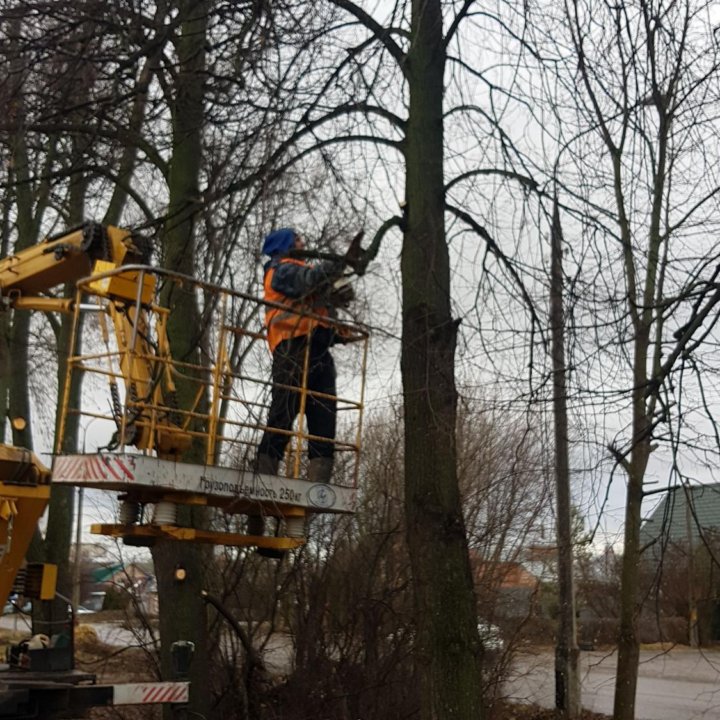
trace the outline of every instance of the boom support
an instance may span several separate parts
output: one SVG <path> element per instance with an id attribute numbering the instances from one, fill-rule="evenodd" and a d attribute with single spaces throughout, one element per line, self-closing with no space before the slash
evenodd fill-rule
<path id="1" fill-rule="evenodd" d="M 115 466 L 111 454 L 130 452 L 168 462 L 162 477 L 145 484 L 122 478 L 113 486 L 122 499 L 119 524 L 99 526 L 98 531 L 144 545 L 158 537 L 236 545 L 252 545 L 288 549 L 303 543 L 304 516 L 309 512 L 353 512 L 363 407 L 362 398 L 368 335 L 363 328 L 336 322 L 344 344 L 357 343 L 362 350 L 358 371 L 360 399 L 332 398 L 346 419 L 355 413 L 358 420 L 334 441 L 335 452 L 355 455 L 354 476 L 350 488 L 287 486 L 302 476 L 304 447 L 314 439 L 299 416 L 297 428 L 285 432 L 291 437 L 284 480 L 236 470 L 238 458 L 253 452 L 264 428 L 268 386 L 267 351 L 259 327 L 265 304 L 254 297 L 148 266 L 144 241 L 125 230 L 88 223 L 0 261 L 0 308 L 49 310 L 74 313 L 74 347 L 80 347 L 78 335 L 82 327 L 84 356 L 70 350 L 56 450 L 59 454 L 68 417 L 75 415 L 113 432 L 102 454 L 56 459 L 57 482 L 110 489 L 104 471 Z M 27 467 L 36 481 L 16 491 L 14 480 L 26 460 L 24 451 L 0 445 L 0 506 L 0 546 L 12 536 L 5 558 L 0 557 L 0 602 L 7 598 L 12 582 L 1 582 L 2 575 L 14 576 L 25 553 L 36 523 L 48 500 L 50 475 L 35 458 Z M 217 533 L 176 527 L 177 504 L 209 505 L 229 514 L 267 515 L 281 520 L 286 532 L 266 537 L 249 535 L 245 528 Z M 166 329 L 172 308 L 159 303 L 159 287 L 170 301 L 180 293 L 193 293 L 202 307 L 201 360 L 196 365 L 172 358 Z M 179 459 L 192 444 L 205 465 L 185 466 L 197 485 L 181 488 Z M 71 407 L 69 391 L 74 373 L 81 374 L 84 397 L 79 407 Z M 48 294 L 57 284 L 77 282 L 75 298 L 57 297 Z M 354 268 L 362 255 L 357 235 L 347 259 Z M 312 394 L 304 380 L 296 390 L 303 408 Z M 96 322 L 80 323 L 80 314 L 87 311 L 93 299 Z M 179 408 L 175 387 L 181 377 L 186 399 Z M 104 385 L 110 396 L 97 404 Z M 82 477 L 67 469 L 82 465 Z"/>
<path id="2" fill-rule="evenodd" d="M 0 297 L 5 306 L 14 307 L 21 298 L 26 305 L 34 297 L 64 283 L 73 283 L 81 278 L 91 275 L 97 261 L 105 261 L 117 266 L 126 263 L 147 261 L 141 248 L 136 245 L 130 232 L 116 227 L 88 223 L 64 233 L 49 237 L 37 245 L 0 260 Z"/>
<path id="3" fill-rule="evenodd" d="M 356 461 L 343 463 L 353 477 L 345 487 L 301 480 L 304 450 L 314 439 L 300 414 L 296 429 L 279 431 L 290 435 L 284 477 L 237 469 L 248 466 L 267 417 L 268 357 L 259 320 L 267 304 L 257 298 L 148 266 L 144 241 L 125 230 L 89 223 L 0 260 L 0 310 L 34 310 L 73 314 L 73 344 L 68 361 L 52 474 L 30 451 L 0 443 L 0 604 L 15 590 L 32 599 L 53 599 L 57 568 L 44 564 L 21 569 L 37 524 L 49 501 L 51 482 L 117 492 L 120 502 L 118 523 L 93 526 L 93 532 L 122 538 L 129 544 L 150 545 L 158 539 L 257 547 L 284 552 L 302 545 L 307 513 L 352 513 L 355 506 L 368 334 L 365 329 L 314 316 L 326 325 L 335 323 L 339 338 L 360 349 L 356 374 L 360 400 L 317 394 L 336 403 L 345 418 L 333 443 L 335 453 L 347 453 Z M 162 683 L 149 686 L 86 686 L 95 679 L 72 670 L 72 661 L 68 673 L 51 678 L 6 675 L 0 682 L 0 719 L 34 711 L 36 717 L 51 717 L 48 703 L 65 718 L 70 711 L 105 703 L 187 702 L 187 683 Z M 167 330 L 171 309 L 158 301 L 160 287 L 169 302 L 180 293 L 193 293 L 202 312 L 203 326 L 198 331 L 201 360 L 194 362 L 172 358 Z M 107 445 L 88 455 L 60 455 L 64 431 L 71 416 L 109 436 Z M 203 505 L 227 516 L 222 531 L 179 526 L 177 505 Z M 243 515 L 274 517 L 278 532 L 268 535 L 251 535 Z M 369 257 L 360 247 L 359 234 L 344 261 L 361 275 Z M 307 386 L 309 363 L 307 352 L 302 382 L 296 388 L 303 409 L 313 393 Z M 15 647 L 33 671 L 42 669 L 43 659 L 21 645 Z M 70 393 L 74 373 L 81 375 L 83 396 L 78 406 L 71 406 Z M 74 298 L 51 295 L 52 288 L 67 283 L 77 284 Z M 182 408 L 176 399 L 176 385 L 182 386 L 185 399 Z M 195 465 L 181 461 L 192 444 Z M 95 315 L 81 324 L 80 316 L 92 307 Z M 62 648 L 48 647 L 46 651 L 66 652 Z"/>

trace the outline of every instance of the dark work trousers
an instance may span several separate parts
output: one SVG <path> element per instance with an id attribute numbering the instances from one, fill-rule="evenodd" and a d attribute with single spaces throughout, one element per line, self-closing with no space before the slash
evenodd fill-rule
<path id="1" fill-rule="evenodd" d="M 272 428 L 289 431 L 300 409 L 303 372 L 308 336 L 303 336 L 283 341 L 277 345 L 273 354 L 271 403 L 267 423 L 268 428 L 265 432 L 257 451 L 277 459 L 282 457 L 291 436 L 273 432 Z M 310 394 L 306 395 L 305 415 L 309 434 L 334 440 L 336 429 L 336 372 L 330 348 L 332 334 L 326 329 L 321 327 L 313 332 L 310 348 L 307 390 L 333 395 L 333 399 L 315 397 Z M 334 443 L 314 440 L 309 442 L 308 453 L 309 458 L 334 456 Z"/>

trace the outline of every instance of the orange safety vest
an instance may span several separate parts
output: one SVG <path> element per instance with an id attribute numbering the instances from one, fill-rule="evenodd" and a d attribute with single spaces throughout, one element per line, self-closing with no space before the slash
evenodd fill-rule
<path id="1" fill-rule="evenodd" d="M 273 352 L 279 343 L 285 340 L 310 334 L 316 326 L 326 326 L 327 324 L 318 319 L 309 317 L 303 313 L 311 312 L 316 315 L 328 317 L 328 309 L 324 306 L 313 306 L 311 298 L 307 298 L 302 301 L 292 300 L 272 287 L 272 280 L 276 265 L 273 265 L 265 272 L 264 285 L 265 300 L 289 306 L 286 308 L 266 307 L 265 316 L 265 324 L 270 351 Z M 291 263 L 302 266 L 307 266 L 305 262 L 291 258 L 283 258 L 278 263 Z"/>

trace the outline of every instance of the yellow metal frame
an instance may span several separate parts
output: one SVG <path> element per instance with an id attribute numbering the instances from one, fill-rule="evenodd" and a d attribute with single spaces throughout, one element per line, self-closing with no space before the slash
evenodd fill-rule
<path id="1" fill-rule="evenodd" d="M 264 346 L 264 333 L 259 331 L 263 308 L 274 304 L 173 273 L 142 266 L 126 266 L 95 275 L 77 284 L 73 347 L 67 366 L 66 391 L 63 399 L 59 439 L 70 414 L 118 421 L 117 450 L 124 453 L 129 446 L 164 459 L 178 459 L 192 442 L 202 444 L 206 466 L 228 465 L 228 453 L 244 447 L 252 454 L 266 428 L 268 405 L 267 392 L 273 381 L 257 375 L 269 375 L 269 354 Z M 350 431 L 333 441 L 336 452 L 354 455 L 352 486 L 357 486 L 369 333 L 362 327 L 337 323 L 347 345 L 360 344 L 360 399 L 325 395 L 308 389 L 309 355 L 306 351 L 301 387 L 289 388 L 300 394 L 300 410 L 296 427 L 286 432 L 291 439 L 286 466 L 288 478 L 300 478 L 303 452 L 309 440 L 319 439 L 307 432 L 304 413 L 309 395 L 332 398 L 343 409 L 355 414 Z M 198 292 L 205 300 L 209 325 L 203 350 L 203 365 L 172 359 L 167 334 L 169 311 L 146 292 L 151 286 L 156 292 L 161 286 L 170 296 L 177 292 Z M 75 409 L 68 406 L 72 375 L 80 372 L 85 376 L 84 389 L 93 374 L 125 390 L 121 415 L 116 419 L 83 403 Z M 81 295 L 99 290 L 104 294 L 96 297 L 100 308 L 99 330 L 106 351 L 75 355 Z M 305 509 L 275 502 L 238 502 L 220 505 L 226 512 L 253 513 L 286 518 L 305 515 Z M 196 385 L 191 406 L 179 408 L 172 401 L 179 377 L 191 378 Z M 133 490 L 131 501 L 143 504 L 164 501 L 188 504 L 204 504 L 198 497 L 187 495 L 167 499 Z M 262 352 L 266 369 L 261 371 L 250 362 L 251 349 L 258 340 L 263 342 Z M 236 540 L 233 533 L 206 535 L 224 544 L 240 545 L 259 544 L 253 540 Z M 121 525 L 124 530 L 102 525 L 109 534 L 147 533 L 152 537 L 156 531 Z M 121 276 L 138 282 L 135 295 L 116 281 Z M 232 367 L 233 343 L 240 343 L 242 361 Z M 158 536 L 188 539 L 189 534 L 169 534 L 164 529 Z M 310 319 L 332 325 L 333 321 L 309 314 Z M 122 297 L 115 296 L 107 289 L 122 287 Z M 245 309 L 238 318 L 238 307 Z M 169 293 L 168 284 L 176 285 Z"/>
<path id="2" fill-rule="evenodd" d="M 305 544 L 305 539 L 299 538 L 249 535 L 242 533 L 221 532 L 169 525 L 139 525 L 131 526 L 119 524 L 92 524 L 90 533 L 122 538 L 162 539 L 198 543 L 213 544 L 240 547 L 254 546 L 279 550 L 293 550 Z"/>
<path id="3" fill-rule="evenodd" d="M 0 601 L 4 605 L 13 590 L 18 573 L 25 563 L 25 558 L 38 522 L 49 502 L 51 472 L 33 453 L 23 448 L 0 444 Z M 49 593 L 51 598 L 54 594 L 54 583 L 49 572 L 42 591 L 45 596 Z"/>
<path id="4" fill-rule="evenodd" d="M 250 346 L 264 335 L 240 322 L 230 322 L 230 305 L 241 301 L 247 309 L 247 316 L 257 318 L 267 304 L 251 296 L 201 282 L 185 276 L 142 266 L 131 266 L 107 271 L 78 284 L 78 298 L 99 288 L 117 287 L 116 277 L 134 278 L 138 283 L 133 303 L 126 298 L 133 293 L 123 291 L 125 298 L 98 297 L 103 313 L 111 319 L 114 328 L 115 346 L 102 353 L 75 355 L 74 348 L 68 361 L 59 437 L 63 435 L 66 418 L 70 413 L 112 419 L 100 413 L 68 407 L 72 373 L 104 375 L 111 381 L 125 386 L 125 408 L 119 430 L 119 449 L 129 445 L 165 458 L 179 457 L 194 438 L 202 442 L 206 465 L 222 463 L 222 446 L 237 443 L 238 435 L 255 436 L 254 440 L 245 440 L 246 445 L 255 444 L 266 427 L 263 423 L 268 408 L 259 399 L 273 382 L 253 376 L 243 367 L 230 367 L 230 342 L 239 337 Z M 198 289 L 214 308 L 213 345 L 204 348 L 208 364 L 199 365 L 175 360 L 170 354 L 166 328 L 169 310 L 155 303 L 146 290 L 173 282 L 188 292 Z M 364 402 L 364 378 L 367 361 L 368 332 L 361 327 L 338 323 L 348 344 L 362 343 L 360 400 L 330 395 L 342 408 L 357 413 L 353 439 L 335 440 L 335 451 L 352 453 L 356 457 L 354 480 L 356 485 Z M 291 389 L 301 394 L 297 428 L 286 432 L 292 439 L 292 459 L 288 464 L 288 477 L 299 477 L 303 447 L 314 438 L 305 430 L 304 413 L 309 395 L 326 397 L 307 388 L 309 356 L 306 351 L 301 387 Z M 176 379 L 181 375 L 193 378 L 196 385 L 194 401 L 190 408 L 177 408 L 170 402 L 174 394 Z M 221 415 L 221 409 L 236 406 L 250 407 L 256 404 L 256 418 L 243 421 L 243 413 Z M 99 326 L 104 342 L 112 342 L 103 317 Z M 235 382 L 243 384 L 253 400 L 234 390 Z M 77 332 L 80 307 L 77 301 L 74 337 Z M 200 411 L 200 399 L 207 397 L 207 411 Z M 326 323 L 328 319 L 308 314 L 312 319 Z M 131 438 L 127 428 L 131 423 L 136 434 Z"/>
<path id="5" fill-rule="evenodd" d="M 35 296 L 63 283 L 74 282 L 93 273 L 93 255 L 96 250 L 88 245 L 87 227 L 81 227 L 58 236 L 46 239 L 42 242 L 0 260 L 0 295 L 11 300 L 16 298 Z M 111 263 L 115 268 L 123 263 L 133 245 L 131 233 L 127 230 L 111 226 L 104 226 L 103 231 L 107 241 L 107 249 Z M 105 265 L 102 271 L 109 269 Z"/>
<path id="6" fill-rule="evenodd" d="M 249 295 L 214 286 L 182 275 L 127 263 L 140 255 L 129 231 L 110 226 L 85 226 L 47 240 L 0 261 L 0 308 L 73 313 L 73 328 L 54 452 L 61 453 L 69 415 L 108 420 L 117 424 L 117 450 L 130 448 L 165 459 L 178 460 L 193 443 L 202 443 L 207 466 L 219 465 L 228 459 L 228 449 L 257 445 L 267 411 L 267 390 L 273 382 L 257 378 L 257 371 L 233 360 L 232 344 L 238 342 L 245 348 L 239 356 L 247 358 L 254 343 L 265 338 L 258 325 L 264 308 L 272 307 L 338 327 L 346 344 L 362 344 L 361 400 L 333 397 L 338 405 L 357 414 L 353 437 L 334 440 L 335 451 L 355 455 L 353 486 L 357 485 L 367 357 L 368 332 L 360 326 L 334 322 L 289 306 L 264 302 Z M 34 532 L 50 497 L 50 471 L 29 451 L 0 444 L 0 600 L 5 601 L 12 590 Z M 167 329 L 170 310 L 157 302 L 158 287 L 173 283 L 178 291 L 201 292 L 212 320 L 207 336 L 212 339 L 200 364 L 181 362 L 171 357 Z M 281 550 L 296 548 L 305 543 L 302 538 L 254 536 L 164 525 L 99 525 L 94 531 L 125 537 L 162 538 L 240 546 L 253 545 Z M 101 377 L 112 389 L 113 408 L 110 414 L 81 401 L 80 407 L 69 407 L 73 374 Z M 77 353 L 83 299 L 89 295 L 97 300 L 99 332 L 105 352 Z M 293 462 L 287 462 L 289 477 L 300 477 L 302 450 L 309 440 L 317 439 L 305 431 L 304 413 L 307 403 L 308 356 L 306 352 L 300 394 L 300 411 L 297 428 L 288 432 L 292 439 Z M 305 508 L 282 503 L 239 500 L 222 506 L 228 512 L 252 512 L 275 517 L 298 518 L 305 515 Z M 214 503 L 194 492 L 134 498 L 139 502 L 172 502 L 201 505 Z M 173 398 L 180 377 L 191 378 L 197 385 L 191 407 L 177 408 Z M 55 593 L 56 567 L 43 565 L 37 584 L 39 598 L 51 598 Z M 74 299 L 39 296 L 55 286 L 77 280 L 77 291 Z M 245 311 L 241 318 L 233 317 L 239 304 Z"/>
<path id="7" fill-rule="evenodd" d="M 308 319 L 310 323 L 336 324 L 347 344 L 362 344 L 360 400 L 332 396 L 339 408 L 354 413 L 356 421 L 349 432 L 334 441 L 335 451 L 354 455 L 353 487 L 357 484 L 364 401 L 364 376 L 367 360 L 368 333 L 364 328 L 301 312 L 298 307 L 264 302 L 250 296 L 179 275 L 141 265 L 125 264 L 140 254 L 129 231 L 113 227 L 86 226 L 53 238 L 0 261 L 0 307 L 73 313 L 73 328 L 55 449 L 60 454 L 69 415 L 111 421 L 117 428 L 114 446 L 121 452 L 128 448 L 167 460 L 180 460 L 191 445 L 202 445 L 206 466 L 237 463 L 232 453 L 252 452 L 266 428 L 268 377 L 269 369 L 261 370 L 249 363 L 254 343 L 265 338 L 259 323 L 264 310 L 272 306 Z M 158 288 L 173 285 L 173 292 L 199 292 L 206 304 L 204 311 L 210 321 L 200 363 L 172 359 L 167 333 L 169 310 L 158 302 Z M 33 529 L 47 502 L 50 489 L 45 481 L 23 490 L 5 489 L 0 455 L 0 545 L 3 529 L 12 538 Z M 286 432 L 291 438 L 286 466 L 288 478 L 300 478 L 304 446 L 316 438 L 307 432 L 304 414 L 309 396 L 328 397 L 307 389 L 309 355 L 306 351 L 301 387 L 290 389 L 301 394 L 297 427 Z M 112 409 L 109 413 L 81 400 L 79 407 L 70 407 L 70 391 L 76 373 L 88 380 L 94 374 L 111 387 Z M 100 343 L 106 349 L 78 352 L 81 313 L 87 296 L 96 298 Z M 306 512 L 299 506 L 239 501 L 232 505 L 240 512 L 257 512 L 278 517 L 300 517 Z M 190 407 L 178 407 L 174 399 L 179 379 L 194 382 Z M 77 280 L 75 298 L 39 297 L 55 285 Z M 234 540 L 231 534 L 192 535 L 196 540 L 251 545 L 259 542 Z M 172 500 L 188 504 L 203 504 L 202 499 L 187 493 Z M 18 458 L 6 464 L 6 478 L 16 473 L 23 463 Z M 188 532 L 162 530 L 166 536 L 189 539 Z M 158 502 L 158 497 L 139 497 L 138 502 Z M 239 363 L 233 349 L 237 343 L 241 348 Z M 270 548 L 283 539 L 266 539 Z M 36 464 L 30 463 L 41 477 L 45 477 Z"/>

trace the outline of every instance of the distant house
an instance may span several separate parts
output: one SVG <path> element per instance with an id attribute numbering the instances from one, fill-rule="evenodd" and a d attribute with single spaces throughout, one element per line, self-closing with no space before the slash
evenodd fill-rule
<path id="1" fill-rule="evenodd" d="M 523 567 L 530 572 L 542 582 L 553 583 L 557 582 L 558 552 L 557 544 L 536 544 L 529 546 L 522 551 L 521 558 Z"/>
<path id="2" fill-rule="evenodd" d="M 95 585 L 118 584 L 118 576 L 120 576 L 119 583 L 124 586 L 127 583 L 122 582 L 124 575 L 124 564 L 120 562 L 115 564 L 98 566 L 92 569 L 90 574 L 91 580 Z"/>
<path id="3" fill-rule="evenodd" d="M 134 597 L 141 610 L 150 615 L 157 614 L 157 589 L 154 575 L 142 566 L 136 563 L 126 564 L 119 562 L 95 567 L 90 572 L 91 591 L 88 596 L 97 598 L 100 593 L 120 590 L 124 590 Z M 101 607 L 88 608 L 98 611 Z M 87 602 L 88 606 L 94 603 Z"/>
<path id="4" fill-rule="evenodd" d="M 670 489 L 663 497 L 650 516 L 642 525 L 640 535 L 641 546 L 647 547 L 649 556 L 657 560 L 661 558 L 663 549 L 670 545 L 685 547 L 689 545 L 697 546 L 701 542 L 720 538 L 720 484 L 682 486 Z"/>
<path id="5" fill-rule="evenodd" d="M 489 589 L 497 596 L 493 606 L 495 615 L 507 618 L 525 618 L 531 613 L 534 596 L 537 592 L 540 583 L 539 579 L 519 562 L 488 561 L 481 558 L 473 552 L 470 557 L 474 581 L 478 592 L 480 602 Z"/>
<path id="6" fill-rule="evenodd" d="M 720 484 L 673 487 L 667 492 L 641 527 L 640 542 L 644 549 L 642 566 L 648 578 L 659 585 L 660 612 L 669 617 L 673 615 L 683 618 L 697 617 L 700 643 L 720 641 L 720 575 L 715 559 L 720 551 Z M 695 607 L 690 606 L 690 596 Z"/>

